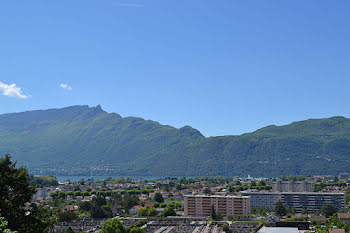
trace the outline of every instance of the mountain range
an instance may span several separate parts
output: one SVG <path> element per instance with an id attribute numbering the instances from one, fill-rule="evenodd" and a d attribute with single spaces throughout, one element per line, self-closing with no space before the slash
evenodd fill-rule
<path id="1" fill-rule="evenodd" d="M 5 114 L 0 115 L 0 155 L 11 154 L 18 164 L 26 166 L 31 172 L 41 174 L 66 175 L 84 175 L 88 174 L 101 175 L 166 176 L 245 176 L 249 173 L 253 176 L 273 176 L 293 174 L 300 175 L 334 175 L 344 172 L 349 172 L 350 160 L 350 119 L 340 116 L 323 119 L 312 119 L 296 122 L 282 126 L 268 126 L 251 133 L 235 136 L 204 137 L 199 131 L 189 126 L 177 128 L 166 125 L 162 125 L 157 122 L 135 117 L 122 117 L 115 113 L 107 113 L 99 106 L 94 107 L 84 106 L 73 106 L 64 108 Z"/>

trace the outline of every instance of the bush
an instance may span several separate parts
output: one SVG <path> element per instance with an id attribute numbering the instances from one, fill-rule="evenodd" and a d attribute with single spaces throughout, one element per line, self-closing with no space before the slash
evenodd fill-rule
<path id="1" fill-rule="evenodd" d="M 75 212 L 71 211 L 65 211 L 58 214 L 58 221 L 61 222 L 69 222 L 78 218 L 78 217 Z"/>
<path id="2" fill-rule="evenodd" d="M 226 222 L 225 222 L 222 227 L 223 231 L 225 232 L 229 232 L 229 224 Z"/>
<path id="3" fill-rule="evenodd" d="M 154 202 L 153 207 L 155 208 L 159 208 L 160 204 L 159 202 Z"/>
<path id="4" fill-rule="evenodd" d="M 163 214 L 165 217 L 170 216 L 176 216 L 176 213 L 173 208 L 169 207 L 165 209 Z"/>
<path id="5" fill-rule="evenodd" d="M 131 229 L 130 232 L 131 233 L 144 233 L 146 232 L 142 229 L 138 227 L 135 227 Z"/>
<path id="6" fill-rule="evenodd" d="M 102 229 L 101 229 L 100 233 L 126 233 L 127 231 L 123 225 L 120 221 L 119 219 L 113 218 L 108 220 L 102 225 Z"/>

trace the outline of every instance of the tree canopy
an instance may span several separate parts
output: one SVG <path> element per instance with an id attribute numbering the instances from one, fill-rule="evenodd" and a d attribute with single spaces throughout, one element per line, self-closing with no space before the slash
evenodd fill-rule
<path id="1" fill-rule="evenodd" d="M 278 200 L 275 205 L 275 209 L 274 211 L 276 215 L 281 216 L 285 216 L 287 214 L 287 210 L 283 204 L 281 200 Z"/>
<path id="2" fill-rule="evenodd" d="M 120 221 L 119 219 L 113 218 L 108 220 L 102 225 L 102 229 L 101 229 L 100 233 L 127 233 L 127 231 L 126 229 Z"/>
<path id="3" fill-rule="evenodd" d="M 50 225 L 49 221 L 44 209 L 37 208 L 34 204 L 29 207 L 26 207 L 26 203 L 31 202 L 32 196 L 36 193 L 36 189 L 35 185 L 31 185 L 29 181 L 29 175 L 27 171 L 24 167 L 16 168 L 16 162 L 11 162 L 11 155 L 6 155 L 0 159 L 0 210 L 0 215 L 4 217 L 8 222 L 8 227 L 13 230 L 21 232 L 47 232 Z"/>
<path id="4" fill-rule="evenodd" d="M 321 213 L 322 214 L 327 217 L 327 218 L 331 216 L 339 210 L 334 206 L 332 205 L 327 204 L 323 206 L 320 211 Z"/>

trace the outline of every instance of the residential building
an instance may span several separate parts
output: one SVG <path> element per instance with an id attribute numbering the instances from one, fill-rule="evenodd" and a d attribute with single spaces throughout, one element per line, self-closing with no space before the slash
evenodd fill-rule
<path id="1" fill-rule="evenodd" d="M 129 210 L 129 213 L 133 215 L 137 214 L 139 210 L 143 208 L 142 206 L 138 205 L 137 205 L 133 207 Z"/>
<path id="2" fill-rule="evenodd" d="M 184 198 L 184 208 L 185 216 L 202 217 L 207 217 L 211 216 L 212 207 L 214 207 L 216 213 L 219 213 L 224 216 L 245 217 L 249 217 L 251 212 L 250 207 L 250 198 L 241 196 L 223 196 L 213 195 L 209 196 L 203 195 L 185 195 Z"/>
<path id="3" fill-rule="evenodd" d="M 276 181 L 272 183 L 272 191 L 275 192 L 313 192 L 313 184 L 312 182 L 304 181 Z"/>
<path id="4" fill-rule="evenodd" d="M 45 199 L 48 195 L 47 189 L 45 188 L 38 188 L 37 187 L 36 192 L 33 196 L 32 199 L 35 200 L 39 198 L 41 198 Z"/>
<path id="5" fill-rule="evenodd" d="M 284 205 L 290 208 L 295 208 L 296 212 L 300 212 L 304 209 L 309 213 L 318 213 L 323 206 L 327 204 L 333 205 L 339 210 L 345 211 L 345 193 L 335 193 L 313 192 L 252 192 L 245 191 L 241 192 L 241 196 L 249 196 L 251 201 L 251 208 L 265 208 L 273 210 L 277 201 L 281 200 Z"/>
<path id="6" fill-rule="evenodd" d="M 75 205 L 66 205 L 64 208 L 65 211 L 75 211 L 79 209 L 79 206 Z"/>

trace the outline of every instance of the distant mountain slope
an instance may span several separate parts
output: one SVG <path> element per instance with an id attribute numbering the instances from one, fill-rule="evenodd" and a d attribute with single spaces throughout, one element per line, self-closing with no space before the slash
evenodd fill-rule
<path id="1" fill-rule="evenodd" d="M 283 126 L 269 126 L 250 133 L 237 136 L 226 136 L 205 138 L 199 131 L 188 126 L 179 129 L 139 118 L 133 117 L 123 118 L 117 114 L 104 112 L 100 106 L 95 107 L 81 106 L 74 106 L 66 108 L 34 111 L 0 115 L 0 154 L 9 153 L 35 173 L 41 172 L 59 175 L 85 174 L 90 172 L 96 174 L 121 175 L 243 175 L 269 176 L 291 174 L 336 174 L 349 171 L 350 159 L 350 119 L 342 117 L 334 117 L 326 119 L 314 119 L 297 122 Z"/>

